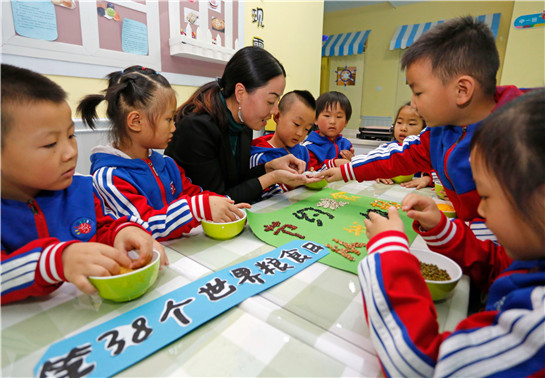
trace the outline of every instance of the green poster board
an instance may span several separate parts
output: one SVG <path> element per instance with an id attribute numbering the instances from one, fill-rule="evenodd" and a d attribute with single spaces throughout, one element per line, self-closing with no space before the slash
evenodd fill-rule
<path id="1" fill-rule="evenodd" d="M 320 262 L 337 268 L 357 274 L 357 265 L 367 253 L 366 247 L 359 245 L 351 248 L 352 252 L 345 251 L 345 256 L 351 256 L 352 260 L 334 251 L 331 247 L 338 250 L 347 248 L 338 242 L 347 244 L 360 243 L 368 243 L 363 216 L 371 210 L 387 213 L 380 206 L 386 207 L 396 203 L 325 188 L 306 198 L 281 210 L 265 213 L 257 213 L 248 211 L 248 222 L 254 234 L 260 239 L 270 245 L 278 247 L 296 239 L 312 240 L 327 246 L 329 244 L 330 254 L 321 259 Z M 405 225 L 405 230 L 411 244 L 417 235 L 412 228 L 412 220 L 401 212 L 401 218 Z"/>

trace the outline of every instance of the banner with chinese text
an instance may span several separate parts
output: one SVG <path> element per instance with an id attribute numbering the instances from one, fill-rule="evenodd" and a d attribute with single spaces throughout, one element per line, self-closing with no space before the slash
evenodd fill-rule
<path id="1" fill-rule="evenodd" d="M 34 369 L 36 376 L 104 377 L 114 375 L 174 341 L 246 299 L 263 291 L 289 278 L 328 254 L 328 250 L 323 246 L 313 242 L 296 240 L 257 257 L 218 271 L 195 281 L 90 329 L 51 345 Z"/>

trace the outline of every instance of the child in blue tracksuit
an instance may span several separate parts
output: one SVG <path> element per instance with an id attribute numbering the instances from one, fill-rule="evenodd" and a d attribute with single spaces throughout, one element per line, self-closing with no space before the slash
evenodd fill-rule
<path id="1" fill-rule="evenodd" d="M 350 141 L 342 136 L 341 133 L 349 122 L 352 110 L 350 102 L 344 94 L 335 91 L 331 91 L 320 95 L 316 101 L 316 122 L 318 130 L 311 132 L 303 144 L 309 150 L 310 162 L 307 169 L 317 171 L 323 169 L 334 168 L 350 162 L 353 155 L 354 150 Z"/>
<path id="2" fill-rule="evenodd" d="M 469 162 L 469 144 L 473 135 L 486 117 L 524 92 L 513 86 L 496 87 L 496 76 L 500 61 L 493 34 L 487 25 L 469 17 L 457 18 L 439 25 L 427 32 L 406 51 L 402 59 L 402 68 L 406 69 L 407 82 L 413 94 L 411 103 L 426 122 L 427 127 L 418 138 L 408 138 L 399 146 L 390 144 L 387 148 L 378 148 L 367 154 L 354 157 L 350 163 L 324 172 L 324 177 L 330 182 L 342 179 L 347 182 L 353 180 L 362 181 L 426 171 L 435 170 L 459 218 L 469 221 L 479 218 L 476 211 L 480 198 L 476 191 Z"/>
<path id="3" fill-rule="evenodd" d="M 77 158 L 77 146 L 74 133 L 74 126 L 64 90 L 47 78 L 29 70 L 2 64 L 1 71 L 2 118 L 1 143 L 2 151 L 1 194 L 1 303 L 4 304 L 33 296 L 44 296 L 54 291 L 64 282 L 71 282 L 82 291 L 89 294 L 95 293 L 97 289 L 88 281 L 87 276 L 103 276 L 119 274 L 121 266 L 134 268 L 142 266 L 151 259 L 153 247 L 163 254 L 162 261 L 166 263 L 163 248 L 142 228 L 138 219 L 123 217 L 118 219 L 105 209 L 95 190 L 90 176 L 74 176 Z M 140 249 L 140 258 L 132 263 L 126 252 L 133 249 Z"/>
<path id="4" fill-rule="evenodd" d="M 394 139 L 394 141 L 382 145 L 377 148 L 388 150 L 392 148 L 397 148 L 403 145 L 404 141 L 415 140 L 419 140 L 419 135 L 426 126 L 426 123 L 423 119 L 410 104 L 410 102 L 407 102 L 400 107 L 394 120 L 392 128 Z M 429 186 L 433 186 L 433 170 L 429 171 L 416 173 L 413 179 L 400 183 L 403 187 L 420 189 Z M 395 182 L 390 178 L 378 178 L 377 182 L 391 185 Z"/>
<path id="5" fill-rule="evenodd" d="M 164 149 L 170 140 L 175 129 L 173 120 L 176 109 L 175 93 L 166 79 L 154 70 L 138 66 L 133 66 L 121 71 L 108 74 L 109 84 L 104 95 L 88 95 L 80 103 L 78 108 L 84 122 L 93 129 L 97 105 L 105 99 L 108 103 L 107 113 L 112 125 L 113 144 L 109 146 L 98 146 L 93 149 L 91 157 L 92 164 L 91 171 L 95 184 L 108 207 L 118 216 L 126 215 L 141 219 L 157 241 L 176 238 L 198 226 L 203 219 L 218 222 L 230 222 L 243 215 L 239 208 L 250 206 L 246 204 L 234 205 L 234 201 L 214 193 L 202 190 L 199 186 L 193 185 L 182 169 L 169 157 L 163 156 L 152 149 Z"/>
<path id="6" fill-rule="evenodd" d="M 275 133 L 262 136 L 253 140 L 251 149 L 250 168 L 263 164 L 280 157 L 291 154 L 305 162 L 308 168 L 309 160 L 309 153 L 307 149 L 300 144 L 308 134 L 314 122 L 314 115 L 316 103 L 311 93 L 307 91 L 295 90 L 284 95 L 278 105 L 278 111 L 274 116 L 276 127 Z M 290 190 L 291 188 L 283 184 L 275 184 L 263 190 L 262 199 L 270 198 L 272 195 Z"/>
<path id="7" fill-rule="evenodd" d="M 430 249 L 453 259 L 480 289 L 487 293 L 486 308 L 463 319 L 453 331 L 439 332 L 435 307 L 420 270 L 419 260 L 410 252 L 403 224 L 396 209 L 391 207 L 387 218 L 370 212 L 370 220 L 365 219 L 369 241 L 367 245 L 368 253 L 358 267 L 365 312 L 372 340 L 386 376 L 463 377 L 489 376 L 494 377 L 543 377 L 545 373 L 545 216 L 545 97 L 545 89 L 540 89 L 523 95 L 503 106 L 486 118 L 473 136 L 469 146 L 471 167 L 478 192 L 481 198 L 477 211 L 486 221 L 486 225 L 497 237 L 498 242 L 479 240 L 462 219 L 449 220 L 438 209 L 433 199 L 412 193 L 403 198 L 402 209 L 414 222 L 413 227 L 426 241 Z"/>

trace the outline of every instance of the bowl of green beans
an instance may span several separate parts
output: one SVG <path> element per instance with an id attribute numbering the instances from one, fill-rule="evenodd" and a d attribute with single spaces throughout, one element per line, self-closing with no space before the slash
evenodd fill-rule
<path id="1" fill-rule="evenodd" d="M 433 301 L 440 301 L 449 297 L 456 286 L 462 275 L 462 270 L 458 264 L 451 259 L 441 254 L 426 250 L 411 249 L 411 253 L 418 258 L 420 265 L 420 270 L 430 292 Z"/>

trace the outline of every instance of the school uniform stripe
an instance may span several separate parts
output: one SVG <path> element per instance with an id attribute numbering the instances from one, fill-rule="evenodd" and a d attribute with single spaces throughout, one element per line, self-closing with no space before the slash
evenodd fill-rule
<path id="1" fill-rule="evenodd" d="M 41 253 L 41 249 L 37 248 L 26 253 L 10 259 L 2 263 L 1 282 L 2 295 L 9 292 L 32 285 L 34 281 L 36 267 L 40 258 Z"/>
<path id="2" fill-rule="evenodd" d="M 57 271 L 56 262 L 56 256 L 59 251 L 60 247 L 66 243 L 63 242 L 58 244 L 53 248 L 53 249 L 49 256 L 49 264 L 51 276 L 54 281 L 59 282 L 63 280 L 61 278 Z"/>
<path id="3" fill-rule="evenodd" d="M 167 223 L 179 220 L 177 218 L 184 217 L 182 218 L 189 217 L 191 220 L 193 217 L 186 200 L 179 200 L 181 201 L 176 201 L 175 206 L 169 207 L 169 211 L 165 214 L 159 214 L 148 218 L 148 223 L 153 231 L 160 228 L 164 228 Z"/>
<path id="4" fill-rule="evenodd" d="M 147 230 L 151 229 L 150 228 L 149 223 L 145 221 L 132 215 L 130 216 L 128 216 L 128 221 L 130 222 L 139 224 Z"/>
<path id="5" fill-rule="evenodd" d="M 418 350 L 411 341 L 404 326 L 395 313 L 391 311 L 391 306 L 386 296 L 380 266 L 380 252 L 366 256 L 359 265 L 358 272 L 367 307 L 369 322 L 372 326 L 373 346 L 381 345 L 382 352 L 378 350 L 383 365 L 390 376 L 431 376 L 433 372 L 433 363 L 430 358 Z"/>
<path id="6" fill-rule="evenodd" d="M 545 287 L 535 287 L 531 293 L 532 305 L 534 311 L 515 309 L 504 312 L 497 320 L 497 324 L 467 332 L 460 332 L 451 336 L 444 341 L 440 349 L 441 361 L 438 371 L 439 375 L 489 375 L 506 370 L 528 360 L 528 356 L 533 356 L 540 359 L 544 358 L 545 341 Z"/>
<path id="7" fill-rule="evenodd" d="M 399 153 L 400 154 L 409 149 L 414 145 L 420 145 L 420 140 L 419 136 L 413 136 L 406 137 L 403 144 L 401 145 L 397 143 L 389 143 L 378 147 L 374 150 L 364 155 L 358 155 L 354 156 L 352 160 L 349 164 L 352 172 L 346 175 L 351 179 L 356 176 L 353 173 L 353 169 L 358 166 L 372 162 L 390 159 L 392 155 Z"/>
<path id="8" fill-rule="evenodd" d="M 347 182 L 356 179 L 353 167 L 352 162 L 341 166 L 341 172 L 343 175 L 343 179 Z M 354 158 L 351 160 L 354 161 Z"/>
<path id="9" fill-rule="evenodd" d="M 426 236 L 422 235 L 423 238 L 429 246 L 439 246 L 449 244 L 450 242 L 455 236 L 458 229 L 455 223 L 447 219 L 444 229 L 438 234 L 434 236 Z"/>
<path id="10" fill-rule="evenodd" d="M 176 202 L 168 208 L 167 214 L 157 215 L 149 218 L 148 221 L 152 234 L 154 238 L 165 237 L 169 235 L 172 231 L 194 219 L 186 199 L 177 201 L 176 201 Z"/>
<path id="11" fill-rule="evenodd" d="M 264 153 L 256 153 L 258 154 L 253 154 L 250 159 L 250 168 L 252 168 L 258 165 L 260 165 L 260 162 L 259 162 Z"/>
<path id="12" fill-rule="evenodd" d="M 397 236 L 388 236 L 380 239 L 373 243 L 368 249 L 368 254 L 376 252 L 380 253 L 392 250 L 392 248 L 398 250 L 403 250 L 409 252 L 409 247 L 407 239 L 403 237 Z"/>
<path id="13" fill-rule="evenodd" d="M 262 194 L 261 199 L 264 200 L 272 197 L 277 194 L 282 193 L 282 188 L 277 184 L 274 185 L 264 190 Z"/>
<path id="14" fill-rule="evenodd" d="M 497 238 L 489 228 L 488 230 L 488 228 L 484 222 L 476 221 L 469 224 L 470 228 L 475 235 L 479 240 L 486 240 L 497 241 Z"/>
<path id="15" fill-rule="evenodd" d="M 5 274 L 17 269 L 20 266 L 30 263 L 36 263 L 39 259 L 41 252 L 41 248 L 34 248 L 30 251 L 11 257 L 9 255 L 7 260 L 2 261 L 1 270 L 1 274 L 3 278 Z"/>
<path id="16" fill-rule="evenodd" d="M 106 206 L 107 202 L 107 198 L 104 197 L 100 191 L 100 189 L 94 179 L 93 182 L 93 188 L 95 196 L 101 199 L 101 207 L 104 215 L 108 216 L 113 219 L 117 219 L 119 217 L 118 216 L 114 210 L 113 210 L 108 206 Z"/>
<path id="17" fill-rule="evenodd" d="M 140 214 L 137 208 L 131 203 L 127 199 L 116 187 L 113 182 L 113 173 L 116 168 L 110 167 L 104 167 L 97 170 L 94 176 L 98 178 L 98 188 L 102 197 L 106 199 L 108 206 L 116 211 L 118 216 L 125 215 L 134 215 L 140 218 Z"/>
<path id="18" fill-rule="evenodd" d="M 199 216 L 201 219 L 205 219 L 206 218 L 204 210 L 205 206 L 204 203 L 204 197 L 203 195 L 199 195 L 197 198 L 198 200 L 198 204 Z"/>
<path id="19" fill-rule="evenodd" d="M 41 274 L 45 281 L 51 284 L 55 284 L 63 280 L 58 276 L 55 265 L 55 258 L 56 254 L 61 246 L 65 244 L 65 242 L 61 242 L 47 247 L 43 250 L 42 255 L 39 261 L 39 269 Z"/>
<path id="20" fill-rule="evenodd" d="M 105 170 L 109 169 L 105 167 L 98 170 L 93 174 L 93 181 L 96 189 L 106 206 L 104 206 L 112 211 L 115 211 L 115 215 L 118 217 L 120 216 L 114 203 L 114 198 L 105 190 L 104 179 Z"/>
<path id="21" fill-rule="evenodd" d="M 178 227 L 187 223 L 193 219 L 193 218 L 189 212 L 186 217 L 182 218 L 175 222 L 168 222 L 165 224 L 164 231 L 162 232 L 153 232 L 153 236 L 156 238 L 164 237 L 168 236 L 171 232 L 175 231 Z"/>
<path id="22" fill-rule="evenodd" d="M 1 295 L 3 296 L 11 292 L 21 290 L 32 285 L 34 283 L 35 273 L 35 269 L 31 269 L 31 270 L 25 273 L 21 272 L 19 276 L 6 282 L 2 281 L 1 289 L 2 287 Z"/>

